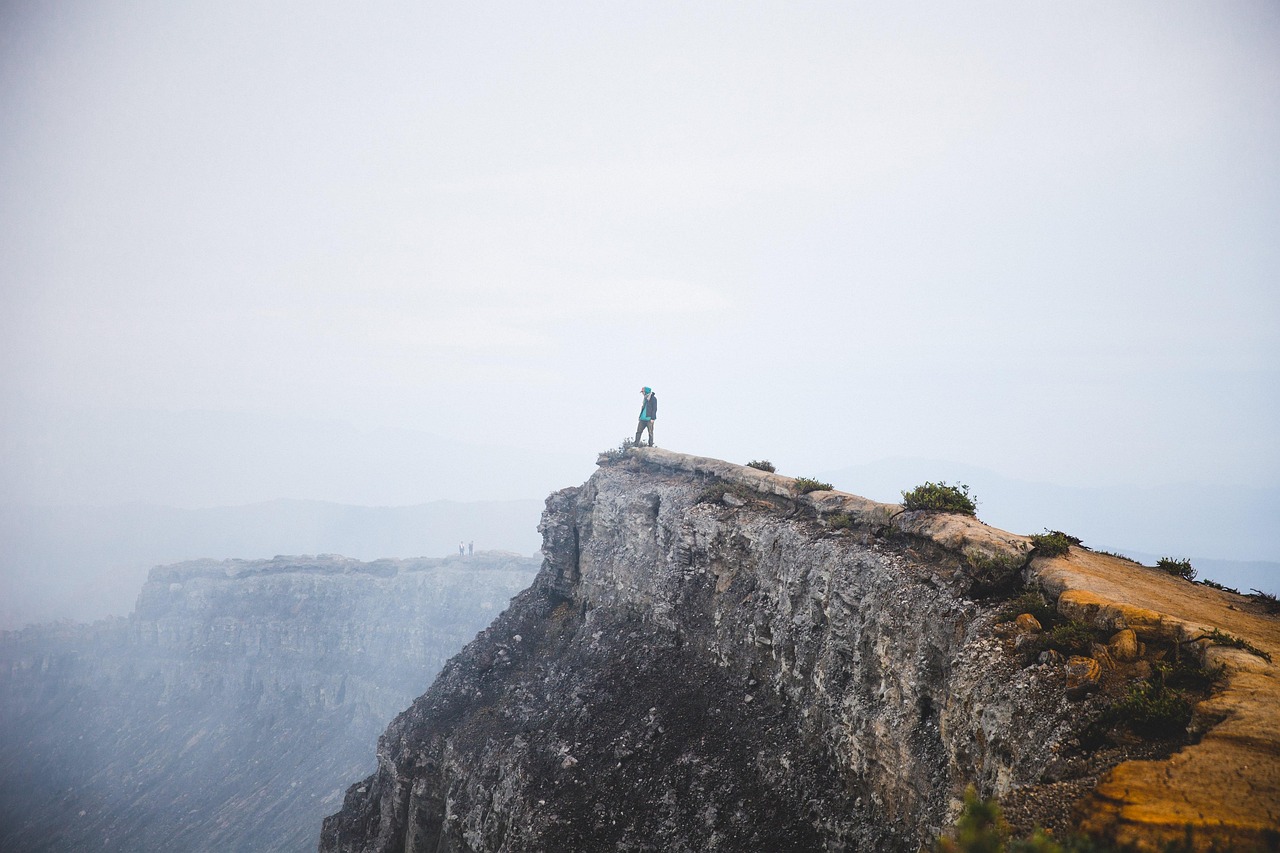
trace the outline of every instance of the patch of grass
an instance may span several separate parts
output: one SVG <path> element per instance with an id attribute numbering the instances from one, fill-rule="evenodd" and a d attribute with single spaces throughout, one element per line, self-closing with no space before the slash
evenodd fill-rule
<path id="1" fill-rule="evenodd" d="M 1002 554 L 990 555 L 972 554 L 965 557 L 969 568 L 968 574 L 982 585 L 988 594 L 998 591 L 1001 587 L 1008 587 L 1014 584 L 1014 578 L 1026 564 L 1027 558 L 1021 555 Z"/>
<path id="2" fill-rule="evenodd" d="M 631 448 L 636 446 L 632 438 L 625 438 L 617 448 L 608 449 L 599 453 L 597 459 L 597 466 L 605 466 L 617 463 L 623 459 Z"/>
<path id="3" fill-rule="evenodd" d="M 766 460 L 753 460 L 747 463 L 747 466 L 753 468 L 771 473 L 777 472 L 775 466 L 770 462 Z"/>
<path id="4" fill-rule="evenodd" d="M 1158 679 L 1160 683 L 1166 687 L 1207 693 L 1214 689 L 1225 677 L 1225 665 L 1207 668 L 1189 660 L 1184 656 L 1172 663 L 1160 661 L 1154 664 L 1153 679 Z"/>
<path id="5" fill-rule="evenodd" d="M 902 492 L 904 508 L 908 510 L 927 510 L 958 513 L 972 516 L 976 515 L 976 497 L 970 494 L 968 486 L 964 484 L 950 485 L 943 481 L 938 483 L 927 482 L 910 490 Z"/>
<path id="6" fill-rule="evenodd" d="M 1060 531 L 1051 531 L 1047 529 L 1044 534 L 1034 534 L 1030 537 L 1037 555 L 1048 557 L 1060 556 L 1068 553 L 1070 546 L 1081 544 L 1081 540 Z"/>
<path id="7" fill-rule="evenodd" d="M 699 494 L 695 500 L 695 504 L 708 503 L 718 503 L 722 501 L 723 497 L 729 488 L 728 484 L 723 482 L 716 482 L 706 488 Z"/>
<path id="8" fill-rule="evenodd" d="M 1035 617 L 1044 629 L 1048 629 L 1061 622 L 1062 618 L 1057 612 L 1054 606 L 1048 603 L 1041 592 L 1035 590 L 1025 592 L 1016 598 L 1010 600 L 1002 610 L 1001 618 L 1005 620 L 1011 620 L 1024 613 L 1028 613 Z"/>
<path id="9" fill-rule="evenodd" d="M 1152 739 L 1178 738 L 1184 734 L 1192 716 L 1191 704 L 1181 691 L 1166 687 L 1157 681 L 1146 681 L 1133 686 L 1125 696 L 1114 703 L 1103 713 L 1098 722 L 1104 725 L 1121 726 L 1142 737 Z"/>
<path id="10" fill-rule="evenodd" d="M 1166 557 L 1162 557 L 1157 562 L 1156 568 L 1174 576 L 1180 577 L 1189 581 L 1193 581 L 1197 574 L 1195 570 L 1188 559 L 1177 559 Z"/>
<path id="11" fill-rule="evenodd" d="M 1071 620 L 1054 626 L 1043 633 L 1040 638 L 1042 647 L 1036 652 L 1051 649 L 1066 655 L 1090 655 L 1093 644 L 1099 641 L 1098 635 L 1090 625 L 1077 620 Z"/>
<path id="12" fill-rule="evenodd" d="M 1255 655 L 1270 663 L 1272 659 L 1269 653 L 1256 647 L 1246 640 L 1215 628 L 1209 632 L 1186 642 L 1196 642 L 1207 639 L 1214 645 L 1240 649 Z"/>
<path id="13" fill-rule="evenodd" d="M 747 485 L 740 483 L 731 484 L 724 481 L 716 481 L 703 490 L 695 500 L 695 504 L 704 503 L 722 503 L 726 494 L 732 494 L 744 501 L 751 501 L 756 499 L 760 496 Z"/>
<path id="14" fill-rule="evenodd" d="M 824 482 L 813 478 L 801 477 L 797 477 L 794 481 L 794 489 L 800 494 L 806 494 L 818 490 L 829 491 L 833 488 L 831 483 Z"/>
<path id="15" fill-rule="evenodd" d="M 1251 589 L 1251 593 L 1249 597 L 1262 605 L 1265 613 L 1270 614 L 1275 614 L 1280 613 L 1280 602 L 1275 595 L 1256 589 Z"/>
<path id="16" fill-rule="evenodd" d="M 854 526 L 854 519 L 849 513 L 841 512 L 828 514 L 823 520 L 834 530 L 852 529 Z"/>

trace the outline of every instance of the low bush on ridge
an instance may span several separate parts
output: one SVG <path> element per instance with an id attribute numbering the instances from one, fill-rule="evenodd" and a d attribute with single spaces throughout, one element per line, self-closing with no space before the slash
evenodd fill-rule
<path id="1" fill-rule="evenodd" d="M 972 516 L 976 516 L 976 497 L 970 494 L 968 486 L 964 484 L 950 485 L 943 481 L 937 483 L 927 482 L 910 490 L 902 492 L 904 508 L 908 510 L 927 510 L 958 513 Z"/>
<path id="2" fill-rule="evenodd" d="M 612 448 L 599 452 L 597 459 L 597 465 L 609 465 L 617 462 L 624 458 L 629 450 L 636 445 L 632 438 L 624 438 L 617 448 Z"/>
<path id="3" fill-rule="evenodd" d="M 815 491 L 831 491 L 833 487 L 831 483 L 821 481 L 813 478 L 801 477 L 794 478 L 794 487 L 798 494 L 805 494 Z"/>
<path id="4" fill-rule="evenodd" d="M 1197 573 L 1188 559 L 1177 559 L 1166 557 L 1162 557 L 1157 562 L 1156 567 L 1169 574 L 1178 577 L 1191 581 L 1195 579 Z"/>
<path id="5" fill-rule="evenodd" d="M 1053 557 L 1067 554 L 1071 545 L 1080 545 L 1082 540 L 1059 531 L 1046 529 L 1045 534 L 1034 534 L 1030 537 L 1036 552 L 1037 556 Z"/>

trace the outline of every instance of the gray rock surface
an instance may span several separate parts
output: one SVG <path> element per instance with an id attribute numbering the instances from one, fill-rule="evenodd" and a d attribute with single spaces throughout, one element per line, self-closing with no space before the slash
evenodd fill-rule
<path id="1" fill-rule="evenodd" d="M 335 807 L 347 781 L 370 770 L 376 733 L 429 683 L 443 664 L 530 582 L 538 561 L 497 551 L 461 558 L 361 562 L 333 556 L 191 562 L 153 569 L 131 617 L 87 625 L 56 624 L 0 633 L 0 849 L 7 851 L 314 851 L 321 818 Z"/>
<path id="2" fill-rule="evenodd" d="M 665 451 L 643 449 L 601 468 L 584 486 L 552 494 L 542 521 L 545 561 L 535 584 L 446 667 L 435 684 L 392 723 L 378 743 L 376 773 L 348 789 L 342 810 L 324 821 L 321 851 L 387 851 L 916 851 L 950 823 L 967 782 L 993 795 L 1042 782 L 1057 752 L 1072 738 L 1079 711 L 1062 696 L 1060 666 L 1019 667 L 992 632 L 997 607 L 971 597 L 990 580 L 991 565 L 1017 568 L 1029 547 L 1024 540 L 958 517 L 916 513 L 835 492 L 794 495 L 788 477 Z M 835 531 L 821 519 L 839 511 L 853 518 L 852 530 Z"/>

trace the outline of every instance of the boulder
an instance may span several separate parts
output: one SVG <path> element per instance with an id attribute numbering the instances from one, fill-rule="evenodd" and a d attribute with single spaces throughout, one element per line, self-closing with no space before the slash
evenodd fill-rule
<path id="1" fill-rule="evenodd" d="M 1074 655 L 1068 659 L 1066 667 L 1066 692 L 1069 699 L 1079 699 L 1098 688 L 1101 677 L 1101 666 L 1094 658 Z"/>
<path id="2" fill-rule="evenodd" d="M 1038 620 L 1031 613 L 1023 613 L 1016 618 L 1015 623 L 1019 631 L 1027 633 L 1038 633 L 1042 631 L 1042 627 Z"/>
<path id="3" fill-rule="evenodd" d="M 1139 645 L 1136 633 L 1131 629 L 1126 628 L 1114 634 L 1108 641 L 1108 649 L 1111 656 L 1116 662 L 1131 662 L 1139 658 Z"/>

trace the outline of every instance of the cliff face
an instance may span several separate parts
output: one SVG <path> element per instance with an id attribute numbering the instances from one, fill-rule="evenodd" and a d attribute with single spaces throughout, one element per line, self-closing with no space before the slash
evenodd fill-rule
<path id="1" fill-rule="evenodd" d="M 546 560 L 534 586 L 447 666 L 433 687 L 393 723 L 378 743 L 378 772 L 349 790 L 342 811 L 325 821 L 322 851 L 726 850 L 916 850 L 946 825 L 967 782 L 995 794 L 1034 783 L 1050 787 L 1081 710 L 1063 697 L 1060 666 L 1020 667 L 1001 650 L 992 630 L 996 608 L 971 598 L 975 590 L 1005 578 L 1025 562 L 1028 542 L 967 520 L 930 514 L 894 518 L 899 509 L 832 492 L 796 497 L 787 477 L 648 449 L 598 471 L 587 484 L 549 497 L 542 525 Z M 817 519 L 836 511 L 850 514 L 855 530 L 839 533 Z"/>
<path id="2" fill-rule="evenodd" d="M 372 743 L 387 721 L 430 682 L 443 663 L 532 579 L 536 560 L 487 552 L 466 558 L 358 562 L 338 557 L 188 563 L 153 569 L 131 617 L 88 626 L 56 625 L 0 634 L 0 850 L 77 850 L 313 850 L 320 817 L 332 809 L 346 780 L 368 771 Z"/>

